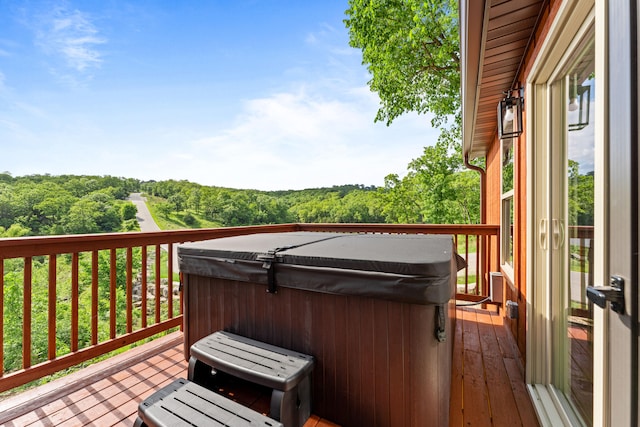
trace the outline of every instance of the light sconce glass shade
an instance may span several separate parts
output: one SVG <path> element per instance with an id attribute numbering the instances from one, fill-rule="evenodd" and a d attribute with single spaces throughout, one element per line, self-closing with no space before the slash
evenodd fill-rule
<path id="1" fill-rule="evenodd" d="M 505 92 L 505 97 L 499 103 L 497 108 L 498 128 L 498 135 L 500 139 L 503 139 L 517 137 L 523 132 L 522 117 L 523 103 L 524 99 L 523 97 L 524 91 L 522 87 L 521 89 L 511 90 Z M 512 96 L 517 93 L 520 96 Z"/>
<path id="2" fill-rule="evenodd" d="M 570 102 L 568 106 L 568 111 L 575 111 L 579 109 L 579 103 L 577 97 L 572 97 L 571 99 L 570 97 Z"/>
<path id="3" fill-rule="evenodd" d="M 569 123 L 568 128 L 569 131 L 577 131 L 583 129 L 589 125 L 590 105 L 590 93 L 591 87 L 588 83 L 586 86 L 578 85 L 575 90 L 575 97 L 570 98 L 570 103 L 568 107 L 569 112 L 573 112 L 578 111 L 578 113 L 570 116 L 574 123 Z"/>
<path id="4" fill-rule="evenodd" d="M 513 107 L 510 107 L 506 109 L 506 111 L 503 120 L 505 124 L 513 121 L 514 115 L 513 111 Z"/>

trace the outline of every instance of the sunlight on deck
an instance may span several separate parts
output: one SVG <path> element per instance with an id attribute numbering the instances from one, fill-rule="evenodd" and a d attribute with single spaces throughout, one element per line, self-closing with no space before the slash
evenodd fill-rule
<path id="1" fill-rule="evenodd" d="M 7 426 L 72 426 L 85 425 L 108 426 L 114 425 L 131 426 L 135 419 L 139 402 L 175 378 L 186 377 L 187 364 L 184 359 L 182 334 L 177 332 L 42 386 L 28 391 L 0 402 L 0 422 Z M 524 383 L 522 365 L 513 340 L 505 329 L 501 318 L 495 311 L 470 308 L 458 308 L 453 360 L 450 426 L 537 426 L 538 422 Z M 256 391 L 234 385 L 221 391 L 226 395 L 263 412 L 269 407 Z M 315 415 L 311 417 L 304 427 L 327 427 L 336 425 Z"/>

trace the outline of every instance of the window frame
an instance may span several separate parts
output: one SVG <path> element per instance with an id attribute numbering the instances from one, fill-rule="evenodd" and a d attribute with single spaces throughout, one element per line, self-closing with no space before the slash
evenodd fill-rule
<path id="1" fill-rule="evenodd" d="M 514 274 L 515 250 L 514 246 L 515 234 L 515 192 L 516 162 L 515 162 L 517 146 L 516 142 L 517 138 L 500 139 L 500 188 L 501 192 L 500 207 L 500 264 L 503 272 L 512 283 Z M 510 187 L 505 192 L 505 167 L 507 163 L 505 161 L 505 145 L 507 141 L 511 144 L 510 153 L 510 157 L 508 164 L 512 164 L 512 182 Z M 506 210 L 508 206 L 512 212 L 512 214 Z M 510 258 L 511 263 L 507 262 Z"/>

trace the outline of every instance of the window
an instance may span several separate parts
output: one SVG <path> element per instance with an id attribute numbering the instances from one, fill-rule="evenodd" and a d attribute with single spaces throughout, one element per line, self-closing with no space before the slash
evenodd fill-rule
<path id="1" fill-rule="evenodd" d="M 501 245 L 501 263 L 506 270 L 513 269 L 514 253 L 514 202 L 513 198 L 514 194 L 514 151 L 513 138 L 501 140 L 501 176 L 502 186 L 501 209 L 501 234 L 502 238 Z"/>

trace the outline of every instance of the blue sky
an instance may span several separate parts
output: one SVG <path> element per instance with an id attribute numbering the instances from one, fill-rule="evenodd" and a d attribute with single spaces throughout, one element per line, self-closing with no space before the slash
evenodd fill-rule
<path id="1" fill-rule="evenodd" d="M 423 147 L 434 143 L 438 132 L 430 128 L 429 117 L 407 114 L 389 126 L 373 122 L 379 98 L 365 85 L 370 77 L 361 62 L 361 51 L 349 47 L 343 20 L 347 0 L 299 1 L 242 0 L 176 1 L 69 1 L 0 1 L 0 170 L 19 176 L 29 174 L 92 174 L 131 177 L 145 180 L 184 179 L 206 185 L 268 190 L 297 189 L 345 184 L 383 185 L 384 176 L 392 172 L 404 175 L 408 162 L 422 154 Z"/>

